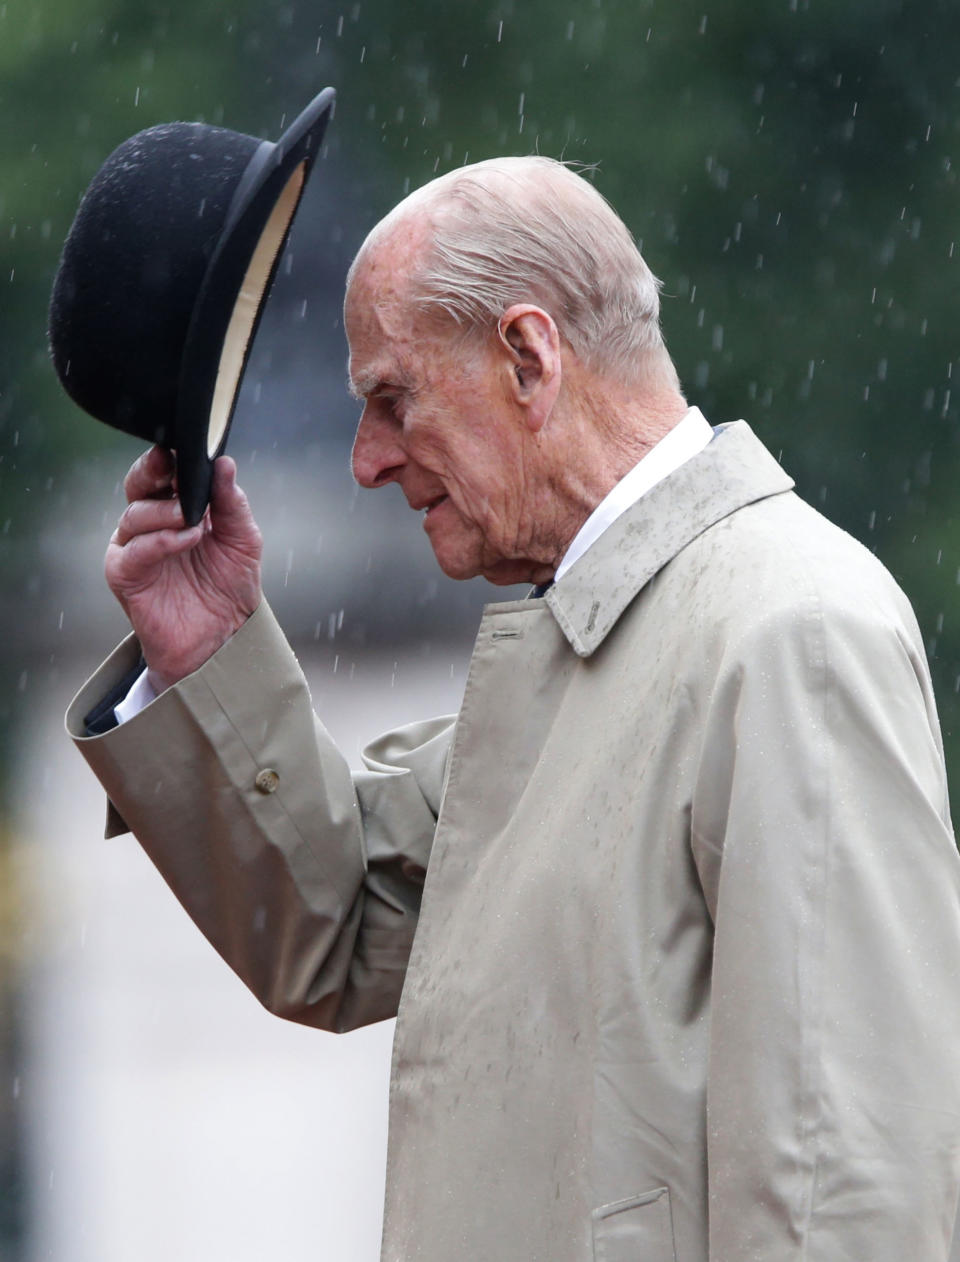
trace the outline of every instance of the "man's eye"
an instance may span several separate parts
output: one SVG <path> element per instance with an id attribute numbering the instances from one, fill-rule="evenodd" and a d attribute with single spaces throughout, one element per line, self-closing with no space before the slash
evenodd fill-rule
<path id="1" fill-rule="evenodd" d="M 389 412 L 397 421 L 402 422 L 405 409 L 405 402 L 401 395 L 391 395 L 389 396 L 384 396 L 384 403 Z"/>
<path id="2" fill-rule="evenodd" d="M 407 402 L 403 392 L 389 392 L 382 389 L 367 395 L 367 405 L 371 405 L 380 416 L 402 426 Z"/>

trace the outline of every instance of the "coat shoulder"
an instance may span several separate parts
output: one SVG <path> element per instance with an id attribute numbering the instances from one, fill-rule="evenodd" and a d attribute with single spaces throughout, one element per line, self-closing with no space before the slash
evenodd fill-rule
<path id="1" fill-rule="evenodd" d="M 691 544 L 682 567 L 695 566 L 712 609 L 721 617 L 733 616 L 745 623 L 795 622 L 805 606 L 824 616 L 897 627 L 919 643 L 920 635 L 910 602 L 889 571 L 863 544 L 822 515 L 791 491 L 753 503 L 723 519 Z"/>

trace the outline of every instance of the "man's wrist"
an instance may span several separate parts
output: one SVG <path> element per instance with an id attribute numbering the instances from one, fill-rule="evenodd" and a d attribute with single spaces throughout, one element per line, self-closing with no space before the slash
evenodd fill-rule
<path id="1" fill-rule="evenodd" d="M 146 681 L 153 693 L 151 700 L 158 696 L 179 681 L 174 679 L 168 679 L 159 672 L 152 668 L 148 667 L 144 674 Z"/>

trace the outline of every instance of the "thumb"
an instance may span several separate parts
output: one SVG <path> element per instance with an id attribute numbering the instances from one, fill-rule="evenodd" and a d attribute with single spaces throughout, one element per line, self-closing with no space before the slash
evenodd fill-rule
<path id="1" fill-rule="evenodd" d="M 214 533 L 223 540 L 239 544 L 259 544 L 259 532 L 253 517 L 246 495 L 237 483 L 237 469 L 235 461 L 230 456 L 221 456 L 215 462 L 211 489 L 210 518 Z"/>

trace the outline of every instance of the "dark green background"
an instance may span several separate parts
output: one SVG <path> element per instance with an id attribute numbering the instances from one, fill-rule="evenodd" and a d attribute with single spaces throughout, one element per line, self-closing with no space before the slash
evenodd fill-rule
<path id="1" fill-rule="evenodd" d="M 271 138 L 327 82 L 338 87 L 338 111 L 329 136 L 323 220 L 298 253 L 292 285 L 307 293 L 324 286 L 333 304 L 346 262 L 367 228 L 406 190 L 466 160 L 534 151 L 598 165 L 595 183 L 623 215 L 664 284 L 664 325 L 688 395 L 714 423 L 745 416 L 793 474 L 803 495 L 874 549 L 900 580 L 915 606 L 930 654 L 954 787 L 960 770 L 960 634 L 956 609 L 960 540 L 955 509 L 960 392 L 953 384 L 960 230 L 955 162 L 960 162 L 960 8 L 940 0 L 741 0 L 716 4 L 634 0 L 478 4 L 468 0 L 368 0 L 352 5 L 251 3 L 168 6 L 121 0 L 10 0 L 0 5 L 0 633 L 0 784 L 35 675 L 58 659 L 50 611 L 70 605 L 71 593 L 52 589 L 36 540 L 51 518 L 69 528 L 75 472 L 114 455 L 125 440 L 79 417 L 53 378 L 45 348 L 46 303 L 60 247 L 83 188 L 112 148 L 139 128 L 176 118 L 203 119 Z M 276 372 L 308 389 L 314 365 L 308 352 L 277 345 Z M 14 1172 L 1 1178 L 10 1251 L 23 1213 Z M 344 357 L 340 331 L 330 321 L 311 330 L 328 363 Z M 346 453 L 351 406 L 341 398 L 333 409 L 342 420 L 327 444 Z M 277 427 L 279 448 L 304 442 L 303 418 Z M 8 782 L 0 790 L 0 828 L 9 833 Z M 76 584 L 99 584 L 98 561 Z M 410 620 L 397 633 L 421 634 Z"/>

